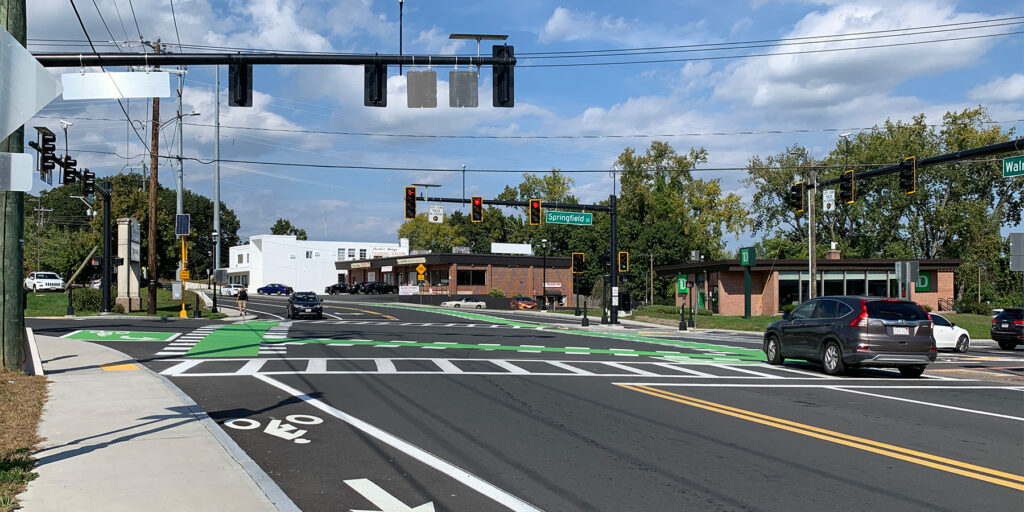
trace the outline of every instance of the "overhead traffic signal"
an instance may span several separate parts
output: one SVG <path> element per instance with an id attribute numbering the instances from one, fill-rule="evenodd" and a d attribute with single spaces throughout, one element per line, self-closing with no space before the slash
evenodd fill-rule
<path id="1" fill-rule="evenodd" d="M 787 204 L 797 212 L 804 212 L 804 205 L 805 187 L 804 182 L 801 181 L 791 187 L 787 199 Z"/>
<path id="2" fill-rule="evenodd" d="M 382 64 L 369 64 L 364 66 L 364 106 L 387 107 L 387 66 Z"/>
<path id="3" fill-rule="evenodd" d="M 541 225 L 541 203 L 540 199 L 531 199 L 529 209 L 530 207 L 529 216 L 529 225 Z"/>
<path id="4" fill-rule="evenodd" d="M 855 200 L 855 193 L 854 170 L 848 170 L 843 173 L 840 185 L 840 201 L 846 204 L 852 204 Z"/>
<path id="5" fill-rule="evenodd" d="M 74 183 L 77 181 L 77 169 L 76 171 L 77 161 L 69 156 L 65 155 L 62 165 L 63 171 L 63 181 L 65 184 Z"/>
<path id="6" fill-rule="evenodd" d="M 619 272 L 628 272 L 629 264 L 629 255 L 628 251 L 618 251 L 618 262 Z"/>
<path id="7" fill-rule="evenodd" d="M 405 194 L 404 198 L 405 202 L 405 219 L 414 219 L 416 216 L 416 187 L 412 186 L 407 186 L 405 189 Z"/>
<path id="8" fill-rule="evenodd" d="M 253 64 L 234 64 L 229 66 L 229 105 L 241 107 L 251 107 L 253 98 Z"/>
<path id="9" fill-rule="evenodd" d="M 48 181 L 48 176 L 55 168 L 57 159 L 55 155 L 55 148 L 56 137 L 47 127 L 35 127 L 40 135 L 40 142 L 30 141 L 29 146 L 35 149 L 40 153 L 39 160 L 38 169 L 40 173 L 40 178 L 44 181 Z"/>
<path id="10" fill-rule="evenodd" d="M 91 172 L 89 169 L 85 169 L 82 175 L 83 191 L 83 195 L 88 196 L 94 194 L 95 190 L 95 173 Z"/>
<path id="11" fill-rule="evenodd" d="M 585 253 L 575 252 L 571 254 L 571 270 L 573 274 L 581 273 L 584 271 Z"/>
<path id="12" fill-rule="evenodd" d="M 483 221 L 483 202 L 481 196 L 472 196 L 471 201 L 471 222 L 477 223 Z"/>
<path id="13" fill-rule="evenodd" d="M 514 66 L 508 63 L 492 65 L 492 103 L 493 107 L 514 107 Z M 514 58 L 514 50 L 513 46 L 505 45 L 494 45 L 492 48 L 492 56 L 495 58 L 504 58 L 510 60 Z"/>
<path id="14" fill-rule="evenodd" d="M 916 156 L 906 157 L 900 164 L 899 187 L 907 194 L 912 194 L 916 193 Z"/>

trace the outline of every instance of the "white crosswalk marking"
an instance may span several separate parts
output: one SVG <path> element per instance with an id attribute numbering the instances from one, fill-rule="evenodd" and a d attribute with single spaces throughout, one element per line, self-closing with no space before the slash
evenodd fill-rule
<path id="1" fill-rule="evenodd" d="M 223 327 L 223 325 L 208 325 L 196 329 L 186 334 L 177 337 L 160 351 L 155 354 L 158 356 L 182 356 L 189 352 L 193 347 L 208 335 L 219 328 Z"/>

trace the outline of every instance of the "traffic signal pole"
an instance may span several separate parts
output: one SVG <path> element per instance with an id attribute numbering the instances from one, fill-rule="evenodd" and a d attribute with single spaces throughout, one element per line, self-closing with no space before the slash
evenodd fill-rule
<path id="1" fill-rule="evenodd" d="M 617 243 L 617 204 L 615 195 L 610 195 L 610 222 L 611 228 L 610 239 L 611 257 L 615 258 L 614 261 L 610 261 L 611 271 L 611 283 L 610 320 L 610 324 L 618 324 L 618 308 L 619 296 L 618 292 L 619 282 L 619 269 Z"/>

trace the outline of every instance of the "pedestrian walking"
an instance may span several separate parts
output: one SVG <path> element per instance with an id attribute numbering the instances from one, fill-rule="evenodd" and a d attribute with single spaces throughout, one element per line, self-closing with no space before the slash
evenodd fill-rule
<path id="1" fill-rule="evenodd" d="M 242 317 L 246 316 L 246 306 L 248 297 L 246 290 L 243 286 L 238 292 L 236 300 L 237 300 L 238 308 Z"/>

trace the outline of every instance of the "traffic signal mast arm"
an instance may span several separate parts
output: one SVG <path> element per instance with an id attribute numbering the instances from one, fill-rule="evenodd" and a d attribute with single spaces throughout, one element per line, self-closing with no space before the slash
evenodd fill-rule
<path id="1" fill-rule="evenodd" d="M 936 156 L 923 159 L 917 159 L 916 165 L 918 169 L 925 167 L 943 164 L 971 158 L 1024 150 L 1024 138 L 1019 138 L 1015 140 Z M 875 169 L 855 173 L 855 181 L 878 176 L 899 173 L 903 168 L 901 163 Z M 828 180 L 818 181 L 816 186 L 820 187 L 839 184 L 843 181 L 843 177 Z M 805 183 L 804 186 L 808 188 L 815 188 L 815 184 Z"/>
<path id="2" fill-rule="evenodd" d="M 565 203 L 551 203 L 542 201 L 541 205 L 543 209 L 552 208 L 563 210 L 596 211 L 608 212 L 612 211 L 612 207 L 603 205 L 588 205 Z M 517 201 L 491 200 L 483 199 L 483 204 L 488 205 L 510 207 L 530 207 L 532 201 Z M 472 199 L 432 197 L 424 197 L 418 196 L 417 201 L 436 202 L 447 203 L 470 204 Z"/>
<path id="3" fill-rule="evenodd" d="M 135 66 L 164 66 L 169 67 L 183 65 L 384 65 L 414 65 L 417 61 L 422 65 L 429 62 L 433 65 L 505 65 L 514 66 L 517 59 L 513 56 L 501 56 L 405 55 L 349 54 L 237 53 L 165 53 L 133 54 L 109 53 L 91 54 L 33 53 L 34 57 L 45 67 Z"/>

